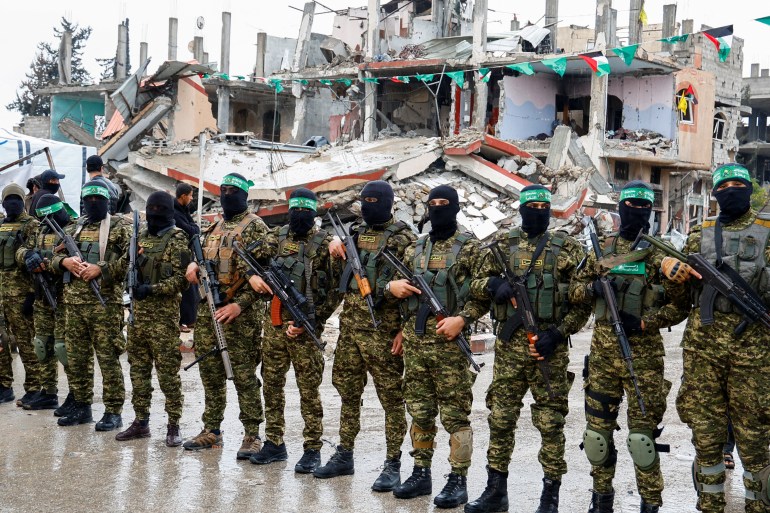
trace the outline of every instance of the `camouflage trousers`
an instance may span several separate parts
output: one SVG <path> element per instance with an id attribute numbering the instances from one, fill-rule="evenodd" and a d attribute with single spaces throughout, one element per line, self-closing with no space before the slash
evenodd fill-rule
<path id="1" fill-rule="evenodd" d="M 742 465 L 745 471 L 755 476 L 770 464 L 768 449 L 770 442 L 770 366 L 767 355 L 759 355 L 754 359 L 736 359 L 730 356 L 733 350 L 730 346 L 743 344 L 732 340 L 722 343 L 713 343 L 711 347 L 721 346 L 718 354 L 685 349 L 683 354 L 684 362 L 683 380 L 677 399 L 677 408 L 680 418 L 692 429 L 692 441 L 696 451 L 697 479 L 699 484 L 714 486 L 719 490 L 725 481 L 725 471 L 723 465 L 723 447 L 728 427 L 728 421 L 732 420 L 735 439 Z M 712 490 L 701 490 L 698 499 L 698 510 L 708 513 L 722 513 L 726 506 L 724 491 Z M 770 508 L 758 500 L 746 498 L 744 511 L 748 513 L 770 513 Z M 744 486 L 747 491 L 760 493 L 761 485 L 744 474 Z M 766 351 L 766 345 L 760 351 Z"/>
<path id="2" fill-rule="evenodd" d="M 9 334 L 14 336 L 18 349 L 20 359 L 24 366 L 25 374 L 24 388 L 25 392 L 36 392 L 43 388 L 42 376 L 43 372 L 42 367 L 35 353 L 32 341 L 34 332 L 33 319 L 24 315 L 21 310 L 25 297 L 4 297 L 2 304 L 2 312 L 6 321 L 6 328 Z M 12 355 L 8 347 L 0 353 L 0 385 L 11 387 L 13 383 L 12 365 Z"/>
<path id="3" fill-rule="evenodd" d="M 507 472 L 515 444 L 515 432 L 523 404 L 522 400 L 527 391 L 531 390 L 534 400 L 531 406 L 532 422 L 541 434 L 541 446 L 538 459 L 543 468 L 545 477 L 558 480 L 566 473 L 564 424 L 568 411 L 568 394 L 575 376 L 567 370 L 569 358 L 566 344 L 561 345 L 549 359 L 551 388 L 555 398 L 550 397 L 536 360 L 529 356 L 529 346 L 526 337 L 522 338 L 520 330 L 509 343 L 498 339 L 495 343 L 495 357 L 492 383 L 487 392 L 486 404 L 490 412 L 488 418 L 490 437 L 487 453 L 489 467 L 501 472 Z M 527 467 L 527 462 L 519 467 Z"/>
<path id="4" fill-rule="evenodd" d="M 340 327 L 340 334 L 335 352 L 332 374 L 332 382 L 341 397 L 340 426 L 340 445 L 349 450 L 354 448 L 355 439 L 360 430 L 361 399 L 367 380 L 367 373 L 371 374 L 379 400 L 385 412 L 385 431 L 387 459 L 400 459 L 400 450 L 407 428 L 404 406 L 403 385 L 403 375 L 404 363 L 402 357 L 391 354 L 393 336 L 387 331 L 362 331 L 355 325 L 343 322 Z"/>
<path id="5" fill-rule="evenodd" d="M 285 335 L 286 326 L 273 327 L 270 323 L 269 316 L 265 316 L 263 347 L 262 375 L 264 383 L 264 398 L 266 425 L 265 430 L 266 439 L 278 445 L 284 443 L 285 425 L 285 394 L 286 376 L 290 366 L 293 366 L 300 398 L 300 411 L 305 425 L 303 432 L 304 441 L 303 449 L 320 449 L 322 445 L 321 438 L 323 434 L 323 411 L 319 388 L 322 381 L 324 366 L 324 358 L 311 339 L 305 335 L 295 339 L 291 339 Z"/>
<path id="6" fill-rule="evenodd" d="M 10 335 L 7 329 L 7 325 L 2 308 L 2 304 L 0 304 L 0 336 L 3 340 L 0 340 L 0 386 L 8 388 L 12 388 L 13 383 L 12 354 Z"/>
<path id="7" fill-rule="evenodd" d="M 132 403 L 137 419 L 149 419 L 153 388 L 151 380 L 153 364 L 155 366 L 158 382 L 165 397 L 165 410 L 168 416 L 168 423 L 177 425 L 182 414 L 183 400 L 181 380 L 179 374 L 182 357 L 179 348 L 179 302 L 165 296 L 153 297 L 136 304 L 134 325 L 128 327 L 128 340 L 127 349 L 132 387 Z"/>
<path id="8" fill-rule="evenodd" d="M 42 387 L 50 394 L 58 393 L 58 361 L 54 353 L 54 345 L 57 340 L 65 341 L 65 307 L 59 294 L 56 313 L 51 310 L 48 303 L 45 299 L 37 299 L 34 304 L 33 318 L 34 322 L 34 337 L 45 341 L 47 357 L 42 361 L 38 360 L 40 363 Z"/>
<path id="9" fill-rule="evenodd" d="M 584 383 L 586 418 L 589 429 L 607 433 L 611 444 L 611 457 L 605 465 L 592 465 L 593 489 L 600 493 L 611 493 L 613 489 L 612 483 L 616 468 L 614 453 L 614 431 L 619 429 L 617 421 L 619 406 L 622 401 L 624 393 L 628 402 L 627 421 L 629 430 L 645 430 L 655 432 L 662 421 L 666 408 L 666 399 L 672 384 L 664 378 L 664 361 L 662 356 L 634 357 L 634 368 L 640 390 L 646 409 L 646 416 L 642 415 L 628 370 L 617 349 L 598 351 L 592 346 L 588 364 L 588 376 Z M 664 485 L 659 459 L 658 457 L 647 471 L 634 466 L 639 494 L 648 503 L 654 505 L 662 505 L 662 492 Z"/>
<path id="10" fill-rule="evenodd" d="M 418 338 L 411 328 L 404 330 L 404 356 L 405 366 L 404 385 L 407 410 L 412 418 L 411 434 L 413 449 L 411 453 L 417 466 L 430 467 L 434 451 L 436 430 L 435 419 L 440 413 L 441 423 L 449 434 L 470 430 L 470 416 L 472 405 L 472 387 L 476 377 L 469 369 L 469 363 L 454 341 L 439 341 Z M 457 458 L 450 449 L 449 461 L 453 473 L 465 476 L 471 463 L 470 452 L 467 457 Z"/>
<path id="11" fill-rule="evenodd" d="M 83 403 L 91 404 L 93 400 L 94 376 L 92 363 L 94 351 L 102 374 L 103 390 L 102 397 L 106 412 L 120 414 L 125 400 L 125 389 L 123 373 L 119 358 L 124 351 L 126 343 L 122 333 L 123 315 L 123 305 L 109 302 L 105 308 L 98 304 L 86 304 L 68 305 L 65 315 L 66 335 L 66 347 L 68 358 L 68 380 L 76 400 Z"/>
<path id="12" fill-rule="evenodd" d="M 262 358 L 261 319 L 261 310 L 263 303 L 259 302 L 244 309 L 234 322 L 223 327 L 234 376 L 233 382 L 236 390 L 240 410 L 239 418 L 244 427 L 245 434 L 251 436 L 259 436 L 259 425 L 263 420 L 263 411 L 261 397 L 261 383 L 256 374 L 256 370 Z M 218 430 L 223 420 L 227 399 L 227 382 L 223 364 L 219 354 L 214 354 L 199 362 L 199 370 L 204 392 L 205 404 L 202 420 L 206 429 Z M 200 304 L 194 334 L 195 355 L 198 357 L 210 351 L 217 344 L 208 304 L 204 301 Z"/>

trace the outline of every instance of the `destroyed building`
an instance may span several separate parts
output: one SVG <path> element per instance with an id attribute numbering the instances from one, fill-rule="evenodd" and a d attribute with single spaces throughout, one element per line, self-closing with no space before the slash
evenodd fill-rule
<path id="1" fill-rule="evenodd" d="M 749 77 L 743 77 L 743 103 L 746 113 L 744 126 L 739 129 L 738 136 L 740 140 L 739 154 L 742 161 L 761 184 L 765 184 L 770 181 L 770 131 L 768 127 L 768 119 L 770 115 L 770 69 L 760 69 L 759 63 L 752 63 Z"/>

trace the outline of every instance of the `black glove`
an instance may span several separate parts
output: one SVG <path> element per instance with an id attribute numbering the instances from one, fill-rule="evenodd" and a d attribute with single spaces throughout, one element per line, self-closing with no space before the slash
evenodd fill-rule
<path id="1" fill-rule="evenodd" d="M 602 286 L 601 279 L 595 279 L 591 285 L 591 289 L 593 297 L 598 298 L 604 298 L 604 292 Z M 615 292 L 617 292 L 617 285 L 615 281 L 609 278 L 609 282 Z"/>
<path id="2" fill-rule="evenodd" d="M 22 306 L 22 314 L 26 317 L 32 317 L 33 313 L 33 306 L 35 299 L 35 293 L 30 291 L 26 296 Z"/>
<path id="3" fill-rule="evenodd" d="M 642 332 L 641 318 L 635 316 L 621 310 L 619 310 L 620 318 L 625 332 L 628 336 Z"/>
<path id="4" fill-rule="evenodd" d="M 497 277 L 493 277 L 488 280 L 487 289 L 489 296 L 493 299 L 496 304 L 504 304 L 509 302 L 514 295 L 513 289 L 507 280 Z"/>
<path id="5" fill-rule="evenodd" d="M 565 343 L 565 338 L 558 330 L 555 326 L 551 326 L 546 330 L 537 332 L 538 339 L 535 344 L 536 351 L 542 356 L 546 358 L 550 357 L 554 352 L 559 344 Z"/>
<path id="6" fill-rule="evenodd" d="M 25 253 L 25 264 L 29 272 L 32 272 L 44 265 L 44 261 L 41 256 L 38 252 L 34 250 L 30 250 Z"/>
<path id="7" fill-rule="evenodd" d="M 134 298 L 140 301 L 145 299 L 153 293 L 152 285 L 147 284 L 141 284 L 135 287 L 134 294 Z"/>

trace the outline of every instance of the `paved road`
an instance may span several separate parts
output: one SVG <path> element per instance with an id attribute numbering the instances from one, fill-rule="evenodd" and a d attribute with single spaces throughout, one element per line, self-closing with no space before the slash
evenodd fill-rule
<path id="1" fill-rule="evenodd" d="M 290 461 L 265 467 L 235 461 L 242 434 L 232 383 L 228 391 L 230 401 L 224 424 L 225 448 L 194 453 L 164 447 L 165 423 L 161 394 L 158 390 L 152 408 L 152 438 L 124 443 L 115 442 L 113 433 L 94 433 L 93 424 L 68 428 L 57 427 L 51 412 L 26 412 L 10 404 L 0 406 L 0 471 L 4 477 L 0 492 L 0 513 L 55 509 L 59 511 L 155 511 L 302 512 L 353 511 L 425 512 L 435 510 L 429 497 L 406 501 L 397 500 L 390 494 L 376 494 L 368 489 L 378 474 L 384 457 L 383 415 L 371 384 L 367 386 L 363 409 L 362 430 L 355 449 L 356 475 L 325 481 L 293 474 L 293 465 L 301 455 L 302 429 L 297 392 L 290 374 L 287 402 L 287 443 Z M 671 453 L 661 456 L 666 483 L 663 512 L 695 512 L 690 467 L 694 453 L 686 427 L 678 419 L 674 405 L 681 369 L 681 352 L 678 346 L 682 331 L 681 325 L 665 335 L 667 352 L 667 377 L 673 384 L 661 443 L 671 443 Z M 511 511 L 534 512 L 538 505 L 542 473 L 536 458 L 540 437 L 532 426 L 528 395 L 519 426 L 509 481 Z M 579 376 L 571 391 L 567 432 L 569 473 L 564 477 L 561 512 L 586 511 L 590 496 L 589 464 L 577 446 L 584 428 L 582 391 Z M 491 378 L 493 353 L 478 357 L 487 363 L 475 383 L 472 424 L 475 432 L 475 453 L 468 484 L 471 499 L 478 497 L 486 484 L 485 453 L 488 436 L 484 395 Z M 627 513 L 639 511 L 631 460 L 625 449 L 625 431 L 615 435 L 620 450 L 616 482 L 616 513 Z M 185 397 L 182 433 L 186 438 L 199 432 L 203 398 L 197 371 L 182 372 Z M 329 353 L 322 388 L 325 412 L 325 437 L 331 441 L 337 440 L 339 397 L 331 384 L 331 359 Z M 448 471 L 448 436 L 440 428 L 433 470 L 434 495 L 441 489 Z M 739 467 L 728 474 L 729 513 L 742 511 L 743 487 Z M 580 376 L 583 358 L 588 349 L 589 330 L 573 338 L 571 370 Z M 407 441 L 404 445 L 402 479 L 409 475 L 413 464 Z M 98 375 L 94 414 L 97 420 L 103 412 Z M 123 420 L 128 424 L 134 417 L 128 401 Z M 324 462 L 332 454 L 330 444 L 322 449 Z M 22 392 L 18 371 L 15 391 L 19 397 Z M 127 375 L 128 367 L 124 355 L 123 366 Z"/>

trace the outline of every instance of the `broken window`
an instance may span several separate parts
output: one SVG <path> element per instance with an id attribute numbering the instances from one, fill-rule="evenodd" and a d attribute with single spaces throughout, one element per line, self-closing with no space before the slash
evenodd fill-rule
<path id="1" fill-rule="evenodd" d="M 629 179 L 629 166 L 628 162 L 619 161 L 615 161 L 615 169 L 614 176 L 615 180 L 618 184 L 627 182 Z"/>
<path id="2" fill-rule="evenodd" d="M 623 102 L 616 96 L 612 95 L 608 95 L 607 100 L 606 130 L 617 130 L 622 127 L 623 115 Z"/>
<path id="3" fill-rule="evenodd" d="M 691 96 L 686 94 L 686 89 L 681 89 L 676 95 L 676 106 L 680 125 L 681 124 L 693 124 L 694 122 L 693 102 Z M 683 111 L 680 107 L 683 95 L 685 98 L 685 102 L 681 104 L 683 106 L 687 105 Z"/>
<path id="4" fill-rule="evenodd" d="M 652 167 L 651 172 L 650 179 L 650 183 L 653 184 L 660 184 L 661 182 L 661 171 L 662 171 L 660 167 Z"/>
<path id="5" fill-rule="evenodd" d="M 281 117 L 280 114 L 273 110 L 266 112 L 263 116 L 263 140 L 274 142 L 280 142 Z"/>
<path id="6" fill-rule="evenodd" d="M 717 113 L 714 118 L 713 127 L 713 139 L 715 140 L 722 141 L 724 138 L 724 133 L 726 122 L 725 116 L 721 113 Z"/>

